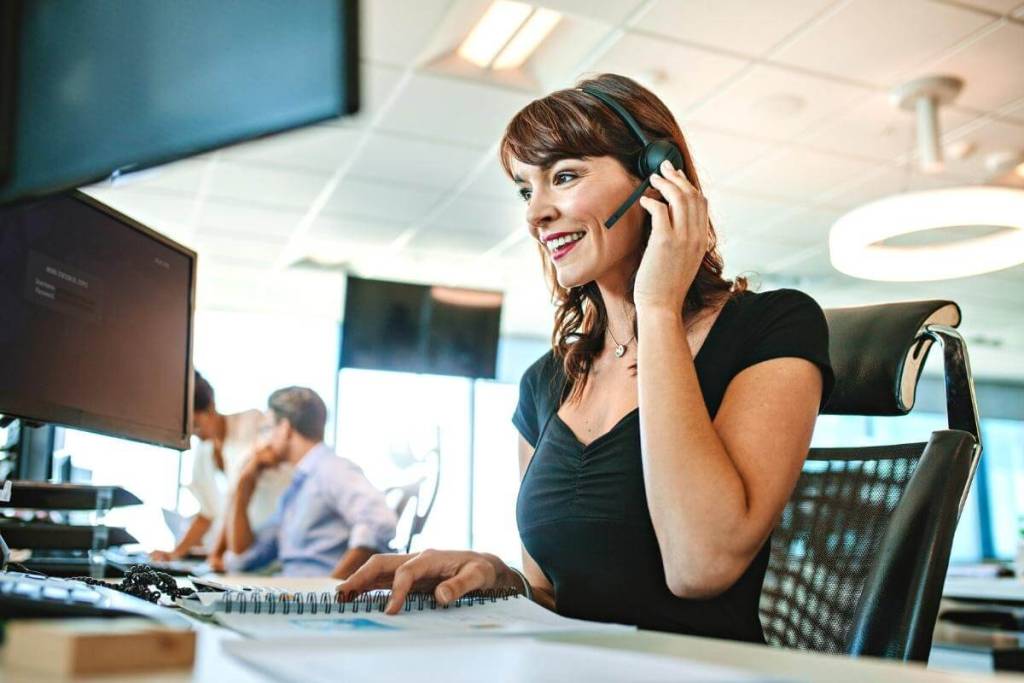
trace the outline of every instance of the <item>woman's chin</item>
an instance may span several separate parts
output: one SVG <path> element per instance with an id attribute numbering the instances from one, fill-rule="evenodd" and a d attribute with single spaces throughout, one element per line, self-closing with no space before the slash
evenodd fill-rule
<path id="1" fill-rule="evenodd" d="M 584 274 L 573 269 L 567 269 L 564 271 L 556 271 L 556 278 L 560 287 L 567 290 L 590 282 L 594 278 L 586 277 Z"/>

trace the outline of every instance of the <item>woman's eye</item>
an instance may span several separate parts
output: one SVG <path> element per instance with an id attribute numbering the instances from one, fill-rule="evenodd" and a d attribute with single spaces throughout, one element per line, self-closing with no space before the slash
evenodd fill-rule
<path id="1" fill-rule="evenodd" d="M 555 174 L 555 183 L 556 185 L 564 183 L 569 181 L 577 177 L 575 173 L 567 171 L 563 171 Z"/>
<path id="2" fill-rule="evenodd" d="M 519 189 L 519 194 L 522 200 L 528 201 L 530 197 L 530 190 L 524 188 Z"/>

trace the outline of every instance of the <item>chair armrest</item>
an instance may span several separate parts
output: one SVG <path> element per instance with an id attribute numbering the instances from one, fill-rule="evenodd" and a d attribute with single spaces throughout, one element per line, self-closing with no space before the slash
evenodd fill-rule
<path id="1" fill-rule="evenodd" d="M 879 552 L 868 574 L 847 639 L 847 652 L 852 655 L 863 655 L 926 662 L 928 658 L 955 531 L 958 522 L 961 497 L 970 486 L 973 459 L 978 443 L 970 433 L 958 430 L 940 430 L 932 434 L 900 501 L 893 513 L 879 547 Z"/>

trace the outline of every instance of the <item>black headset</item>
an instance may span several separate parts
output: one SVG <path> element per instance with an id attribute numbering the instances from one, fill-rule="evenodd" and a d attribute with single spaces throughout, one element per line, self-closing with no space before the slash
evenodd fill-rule
<path id="1" fill-rule="evenodd" d="M 612 110 L 623 122 L 643 147 L 638 154 L 636 171 L 642 182 L 604 223 L 606 229 L 610 229 L 639 198 L 650 185 L 650 176 L 655 173 L 661 175 L 660 166 L 667 158 L 675 169 L 683 169 L 683 155 L 679 147 L 670 138 L 647 139 L 636 120 L 612 97 L 594 88 L 582 87 L 582 91 L 596 98 Z"/>

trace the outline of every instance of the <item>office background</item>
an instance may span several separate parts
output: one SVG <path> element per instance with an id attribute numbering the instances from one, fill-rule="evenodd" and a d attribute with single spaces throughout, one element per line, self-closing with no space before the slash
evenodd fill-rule
<path id="1" fill-rule="evenodd" d="M 987 182 L 991 154 L 1024 148 L 1024 14 L 1020 0 L 789 0 L 767 3 L 645 1 L 544 2 L 566 16 L 517 77 L 457 74 L 439 57 L 459 39 L 483 2 L 368 0 L 364 3 L 364 109 L 360 115 L 222 150 L 86 189 L 89 194 L 197 250 L 200 256 L 194 363 L 215 385 L 222 413 L 261 406 L 270 390 L 286 384 L 308 384 L 333 406 L 329 431 L 339 452 L 362 465 L 380 487 L 400 482 L 430 448 L 440 447 L 444 469 L 438 503 L 417 547 L 475 547 L 517 561 L 514 503 L 518 480 L 512 415 L 521 371 L 546 348 L 552 315 L 537 256 L 522 227 L 523 207 L 497 165 L 495 147 L 504 124 L 516 110 L 543 92 L 568 85 L 582 72 L 616 71 L 637 78 L 663 97 L 678 116 L 701 172 L 729 275 L 746 274 L 760 288 L 799 287 L 827 307 L 916 298 L 949 298 L 960 303 L 980 399 L 985 454 L 955 542 L 954 561 L 1012 557 L 1016 548 L 1024 471 L 1024 321 L 1020 317 L 1024 266 L 963 279 L 925 283 L 874 283 L 841 275 L 829 263 L 827 230 L 844 211 L 890 193 Z M 506 291 L 496 382 L 337 369 L 345 273 Z M 151 504 L 118 520 L 148 546 L 167 546 L 171 539 L 158 508 L 194 513 L 195 503 L 181 486 L 191 472 L 187 455 L 68 430 L 63 444 L 76 466 L 91 471 L 93 483 L 119 483 Z M 941 174 L 924 174 L 915 165 L 914 117 L 889 103 L 891 87 L 927 72 L 956 74 L 967 83 L 958 100 L 939 112 L 947 165 Z M 916 441 L 943 424 L 938 358 L 931 359 L 919 404 L 910 419 L 822 418 L 815 443 Z M 904 240 L 908 245 L 936 238 L 926 234 Z"/>

